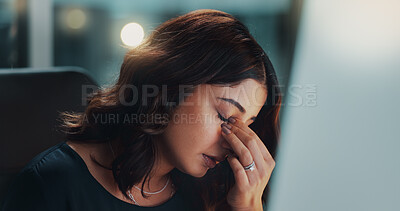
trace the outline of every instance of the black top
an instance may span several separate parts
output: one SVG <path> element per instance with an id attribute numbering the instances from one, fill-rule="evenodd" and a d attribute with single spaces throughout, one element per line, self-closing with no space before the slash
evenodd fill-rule
<path id="1" fill-rule="evenodd" d="M 183 199 L 183 195 L 179 190 L 166 202 L 158 206 L 152 207 L 142 207 L 128 203 L 117 198 L 107 191 L 91 174 L 82 158 L 71 148 L 64 141 L 39 154 L 26 165 L 16 177 L 1 205 L 1 211 L 18 210 L 65 211 L 69 210 L 96 211 L 109 211 L 113 210 L 124 211 L 159 211 L 172 210 L 176 211 L 183 210 L 193 210 L 187 202 Z"/>

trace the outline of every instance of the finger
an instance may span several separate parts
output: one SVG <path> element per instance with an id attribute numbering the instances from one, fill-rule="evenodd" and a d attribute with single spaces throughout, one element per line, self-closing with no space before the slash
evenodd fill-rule
<path id="1" fill-rule="evenodd" d="M 239 158 L 239 160 L 242 165 L 242 166 L 246 166 L 250 164 L 253 160 L 253 158 L 251 153 L 249 150 L 239 138 L 230 130 L 224 122 L 222 125 L 221 123 L 222 133 L 223 137 L 225 138 L 232 148 L 233 150 Z"/>
<path id="2" fill-rule="evenodd" d="M 240 139 L 249 150 L 252 155 L 258 171 L 256 172 L 265 172 L 267 168 L 266 167 L 266 161 L 263 155 L 257 142 L 258 142 L 258 137 L 251 136 L 239 128 L 235 126 L 231 125 L 228 125 L 228 127 L 231 127 L 231 131 Z"/>
<path id="3" fill-rule="evenodd" d="M 272 157 L 265 145 L 255 133 L 251 133 L 245 132 L 244 128 L 237 125 L 229 124 L 230 127 L 231 125 L 231 130 L 244 142 L 246 146 L 250 147 L 250 145 L 256 145 L 261 157 L 266 161 L 267 161 L 273 158 Z M 251 130 L 250 128 L 247 129 Z"/>
<path id="4" fill-rule="evenodd" d="M 232 171 L 233 171 L 236 183 L 240 188 L 245 188 L 249 186 L 249 180 L 247 175 L 244 169 L 239 160 L 235 157 L 231 155 L 227 158 L 229 164 L 230 164 Z"/>
<path id="5" fill-rule="evenodd" d="M 240 158 L 238 159 L 241 164 L 241 168 L 244 170 L 243 166 L 247 166 L 253 162 L 253 157 L 250 151 L 236 135 L 225 126 L 227 125 L 223 123 L 222 125 L 221 123 L 222 130 L 222 134 L 223 136 L 231 146 L 234 152 Z M 249 181 L 256 181 L 259 174 L 255 174 L 253 170 L 253 172 L 248 174 L 249 177 Z"/>
<path id="6" fill-rule="evenodd" d="M 265 160 L 268 160 L 273 159 L 272 156 L 269 151 L 265 145 L 255 132 L 246 125 L 241 121 L 238 119 L 237 119 L 230 117 L 229 120 L 228 125 L 229 125 L 240 128 L 244 133 L 258 138 L 257 143 L 262 154 Z"/>

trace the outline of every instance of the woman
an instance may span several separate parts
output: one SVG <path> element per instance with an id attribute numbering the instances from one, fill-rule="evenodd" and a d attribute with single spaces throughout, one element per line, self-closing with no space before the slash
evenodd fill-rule
<path id="1" fill-rule="evenodd" d="M 68 140 L 49 149 L 37 156 L 21 171 L 3 205 L 3 210 L 21 209 L 40 210 L 233 210 L 262 210 L 262 204 L 266 199 L 266 187 L 274 166 L 273 156 L 279 135 L 280 92 L 277 79 L 270 60 L 242 23 L 227 13 L 215 10 L 197 10 L 162 23 L 140 46 L 128 51 L 121 67 L 119 79 L 111 88 L 97 90 L 90 98 L 85 113 L 63 113 L 61 117 Z"/>

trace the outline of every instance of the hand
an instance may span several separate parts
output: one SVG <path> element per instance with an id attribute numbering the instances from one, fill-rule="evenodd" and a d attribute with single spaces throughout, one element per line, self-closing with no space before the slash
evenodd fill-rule
<path id="1" fill-rule="evenodd" d="M 227 195 L 227 203 L 235 210 L 263 210 L 261 198 L 264 190 L 270 178 L 272 172 L 275 166 L 275 162 L 271 155 L 264 144 L 252 129 L 239 120 L 231 117 L 228 124 L 226 123 L 221 124 L 223 137 L 225 138 L 232 148 L 232 149 L 238 157 L 230 155 L 228 157 L 228 161 L 233 171 L 236 183 Z M 252 171 L 249 170 L 245 171 L 244 166 L 249 166 L 254 160 L 256 168 Z"/>

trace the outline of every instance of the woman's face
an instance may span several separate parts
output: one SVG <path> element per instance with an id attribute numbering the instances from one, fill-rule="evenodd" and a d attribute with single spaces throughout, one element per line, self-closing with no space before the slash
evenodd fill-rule
<path id="1" fill-rule="evenodd" d="M 208 169 L 213 167 L 208 160 L 207 156 L 211 156 L 221 160 L 225 158 L 231 148 L 222 136 L 221 125 L 223 120 L 232 116 L 242 121 L 247 125 L 250 125 L 261 109 L 267 97 L 267 92 L 263 85 L 252 79 L 246 79 L 239 84 L 233 87 L 227 87 L 211 85 L 199 85 L 192 94 L 188 94 L 183 103 L 178 106 L 168 126 L 162 136 L 162 148 L 166 161 L 181 171 L 195 177 L 201 177 L 205 175 Z"/>

